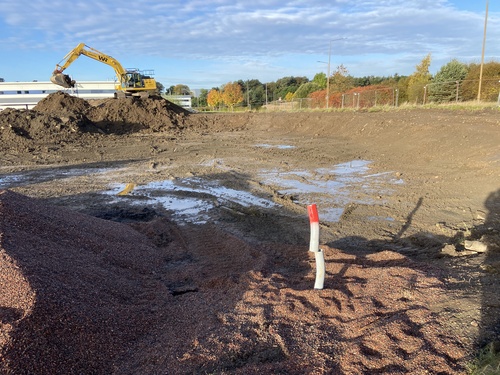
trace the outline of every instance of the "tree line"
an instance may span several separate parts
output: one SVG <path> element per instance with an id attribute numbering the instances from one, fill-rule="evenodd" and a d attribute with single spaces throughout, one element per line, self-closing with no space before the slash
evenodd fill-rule
<path id="1" fill-rule="evenodd" d="M 254 109 L 272 102 L 285 102 L 300 99 L 308 99 L 316 103 L 316 107 L 324 107 L 328 96 L 329 107 L 339 106 L 345 95 L 372 91 L 397 93 L 399 103 L 419 104 L 432 102 L 440 103 L 475 100 L 478 96 L 480 74 L 482 76 L 480 98 L 485 101 L 498 101 L 500 86 L 500 63 L 493 61 L 485 63 L 481 72 L 481 65 L 476 63 L 466 64 L 454 59 L 446 64 L 434 75 L 430 74 L 431 54 L 427 54 L 415 68 L 414 72 L 408 76 L 403 76 L 396 74 L 392 76 L 375 76 L 353 77 L 345 66 L 341 65 L 336 68 L 329 77 L 324 73 L 317 73 L 311 80 L 306 77 L 294 76 L 280 78 L 274 82 L 262 83 L 256 79 L 229 82 L 221 86 L 210 89 L 201 89 L 199 95 L 192 98 L 193 106 L 216 108 L 226 107 L 231 109 L 238 105 Z M 165 92 L 176 95 L 193 95 L 187 85 L 177 85 L 169 87 Z"/>

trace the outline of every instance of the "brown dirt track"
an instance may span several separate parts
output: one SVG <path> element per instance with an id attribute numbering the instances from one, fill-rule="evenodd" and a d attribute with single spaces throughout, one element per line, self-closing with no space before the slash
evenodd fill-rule
<path id="1" fill-rule="evenodd" d="M 460 374 L 480 346 L 499 338 L 500 204 L 500 154 L 499 111 L 493 108 L 479 111 L 426 109 L 379 112 L 190 114 L 158 98 L 108 101 L 91 103 L 60 93 L 51 95 L 31 111 L 0 111 L 0 181 L 11 181 L 0 196 L 0 374 L 274 374 Z M 314 257 L 308 252 L 309 228 L 306 208 L 298 193 L 283 193 L 280 187 L 261 179 L 260 170 L 279 169 L 283 175 L 291 171 L 324 169 L 355 160 L 369 160 L 372 175 L 388 174 L 405 182 L 396 186 L 380 185 L 347 202 L 338 221 L 322 222 L 320 238 L 328 272 L 324 290 L 314 290 Z M 139 195 L 117 199 L 100 193 L 114 182 L 144 185 L 152 181 L 176 181 L 187 177 L 216 182 L 269 199 L 280 205 L 266 208 L 218 202 L 204 225 L 179 221 L 173 211 L 146 204 Z M 486 253 L 465 251 L 464 240 L 477 240 L 489 247 Z M 110 178 L 99 178 L 95 171 L 105 168 L 118 168 Z M 80 176 L 68 175 L 74 168 L 88 171 Z M 255 147 L 264 144 L 294 147 Z M 326 181 L 334 178 L 327 174 L 320 177 Z M 218 201 L 207 193 L 203 198 Z"/>

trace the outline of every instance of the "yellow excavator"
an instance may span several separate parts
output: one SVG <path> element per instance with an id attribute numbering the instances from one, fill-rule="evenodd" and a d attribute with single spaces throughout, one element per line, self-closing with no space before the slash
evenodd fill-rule
<path id="1" fill-rule="evenodd" d="M 52 83 L 67 88 L 74 87 L 76 83 L 70 76 L 63 73 L 81 54 L 108 65 L 114 69 L 119 83 L 114 87 L 118 92 L 114 95 L 118 97 L 137 96 L 146 97 L 155 92 L 157 87 L 154 79 L 150 77 L 151 72 L 145 72 L 134 69 L 124 69 L 122 65 L 114 58 L 88 46 L 83 43 L 79 43 L 72 51 L 70 51 L 56 67 L 50 79 Z"/>

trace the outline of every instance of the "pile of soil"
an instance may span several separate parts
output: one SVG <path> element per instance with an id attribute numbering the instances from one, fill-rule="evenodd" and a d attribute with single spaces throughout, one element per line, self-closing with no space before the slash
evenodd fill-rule
<path id="1" fill-rule="evenodd" d="M 68 374 L 87 373 L 103 374 L 272 373 L 302 374 L 307 373 L 417 373 L 461 374 L 465 350 L 429 306 L 447 299 L 447 292 L 436 271 L 413 262 L 401 255 L 388 251 L 367 255 L 356 255 L 325 247 L 328 278 L 325 291 L 313 291 L 312 259 L 304 247 L 278 244 L 252 244 L 209 225 L 195 231 L 162 218 L 132 226 L 103 220 L 54 207 L 9 191 L 0 193 L 0 349 L 0 370 L 4 373 Z M 216 239 L 207 244 L 207 237 Z"/>
<path id="2" fill-rule="evenodd" d="M 49 142 L 55 144 L 74 141 L 84 132 L 88 130 L 89 121 L 82 113 L 68 112 L 63 114 L 59 113 L 40 113 L 33 110 L 18 110 L 8 108 L 0 113 L 0 148 L 4 150 L 21 147 L 29 149 L 39 147 L 41 144 Z"/>
<path id="3" fill-rule="evenodd" d="M 4 147 L 18 142 L 25 145 L 49 142 L 73 141 L 87 133 L 116 134 L 134 133 L 142 130 L 150 132 L 160 131 L 173 133 L 178 132 L 184 128 L 188 111 L 158 96 L 146 98 L 133 97 L 121 100 L 111 99 L 96 101 L 95 105 L 91 105 L 88 101 L 62 92 L 57 92 L 49 95 L 38 103 L 32 110 L 20 110 L 10 109 L 0 112 L 0 140 Z"/>
<path id="4" fill-rule="evenodd" d="M 114 99 L 105 100 L 87 112 L 87 117 L 98 127 L 107 133 L 122 134 L 142 130 L 146 130 L 150 132 L 155 132 L 159 131 L 170 132 L 178 131 L 184 128 L 186 119 L 189 112 L 186 110 L 158 96 L 153 96 L 148 98 L 132 97 L 124 100 Z"/>

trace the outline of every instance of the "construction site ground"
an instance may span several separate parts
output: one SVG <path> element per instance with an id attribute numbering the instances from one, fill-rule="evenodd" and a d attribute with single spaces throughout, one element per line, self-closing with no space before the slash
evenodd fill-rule
<path id="1" fill-rule="evenodd" d="M 500 130 L 498 109 L 417 109 L 376 111 L 237 113 L 190 113 L 160 98 L 111 99 L 92 103 L 59 92 L 48 96 L 32 110 L 3 110 L 0 116 L 0 373 L 14 374 L 462 374 L 483 345 L 498 342 L 500 327 Z M 320 221 L 320 245 L 326 261 L 326 278 L 323 290 L 315 290 L 315 257 L 309 250 L 308 204 L 317 204 Z"/>

